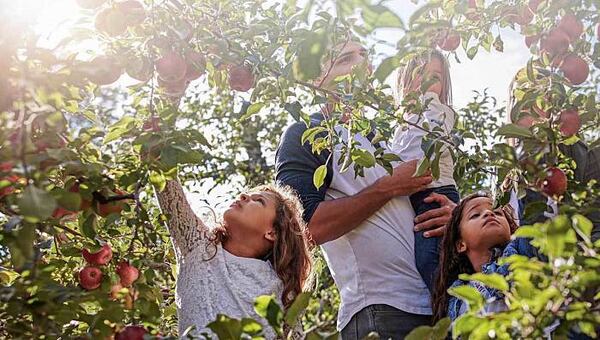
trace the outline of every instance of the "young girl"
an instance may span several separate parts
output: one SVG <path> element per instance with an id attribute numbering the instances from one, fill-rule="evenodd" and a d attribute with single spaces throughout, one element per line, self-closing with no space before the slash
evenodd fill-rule
<path id="1" fill-rule="evenodd" d="M 427 129 L 431 130 L 437 127 L 441 128 L 445 134 L 449 134 L 455 123 L 456 115 L 450 106 L 452 97 L 451 82 L 448 63 L 445 57 L 436 49 L 419 55 L 410 61 L 400 74 L 397 83 L 397 87 L 404 96 L 410 93 L 420 93 L 425 92 L 420 98 L 422 104 L 427 106 L 422 115 L 406 112 L 404 118 L 410 124 L 406 126 L 398 127 L 393 138 L 392 149 L 405 161 L 424 158 L 424 153 L 421 146 L 426 132 L 421 129 L 427 125 Z M 454 166 L 452 158 L 448 151 L 444 150 L 439 160 L 440 177 L 426 189 L 410 196 L 410 201 L 417 216 L 432 209 L 439 208 L 439 204 L 425 202 L 425 198 L 433 192 L 444 195 L 455 203 L 459 202 L 459 196 L 453 176 Z M 433 279 L 438 264 L 439 252 L 439 237 L 427 237 L 427 233 L 423 231 L 416 231 L 414 245 L 416 266 L 428 289 L 433 292 Z M 424 83 L 430 84 L 426 90 L 422 89 Z"/>
<path id="2" fill-rule="evenodd" d="M 485 308 L 489 312 L 501 310 L 504 306 L 501 293 L 474 281 L 467 282 L 458 278 L 460 274 L 472 274 L 476 272 L 481 272 L 485 274 L 497 273 L 503 275 L 508 275 L 508 265 L 498 265 L 497 260 L 501 257 L 506 257 L 516 254 L 532 257 L 537 256 L 537 250 L 524 238 L 517 238 L 511 242 L 511 235 L 518 227 L 514 220 L 512 208 L 508 205 L 494 209 L 492 200 L 486 193 L 476 193 L 464 198 L 454 210 L 442 242 L 439 270 L 436 281 L 436 286 L 433 296 L 433 303 L 434 323 L 448 315 L 453 321 L 467 311 L 467 306 L 461 299 L 451 296 L 447 293 L 448 288 L 463 285 L 469 285 L 475 288 L 480 292 L 487 304 Z"/>
<path id="3" fill-rule="evenodd" d="M 216 318 L 219 313 L 235 318 L 249 317 L 260 320 L 253 307 L 255 298 L 261 295 L 275 295 L 285 307 L 289 307 L 294 298 L 305 288 L 311 274 L 311 260 L 300 203 L 290 189 L 274 186 L 262 186 L 242 195 L 224 212 L 222 227 L 211 231 L 201 219 L 194 214 L 178 181 L 170 180 L 162 192 L 157 192 L 158 200 L 163 212 L 167 217 L 167 224 L 175 251 L 178 269 L 176 291 L 180 336 L 190 325 L 197 328 L 190 334 L 198 336 L 203 332 L 211 333 L 205 326 Z M 264 334 L 268 340 L 276 337 L 272 329 L 263 322 Z"/>

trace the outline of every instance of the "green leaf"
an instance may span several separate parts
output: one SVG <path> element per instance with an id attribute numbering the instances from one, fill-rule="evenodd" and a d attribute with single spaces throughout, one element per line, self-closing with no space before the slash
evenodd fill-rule
<path id="1" fill-rule="evenodd" d="M 109 128 L 109 133 L 105 136 L 103 144 L 107 144 L 115 140 L 121 138 L 125 134 L 131 130 L 134 125 L 135 119 L 130 116 L 124 116 L 123 118 Z"/>
<path id="2" fill-rule="evenodd" d="M 321 126 L 317 126 L 308 129 L 303 132 L 301 139 L 301 144 L 304 145 L 308 141 L 311 145 L 318 134 L 326 131 L 326 128 Z"/>
<path id="3" fill-rule="evenodd" d="M 0 267 L 0 284 L 4 285 L 5 286 L 10 286 L 15 279 L 20 276 L 20 274 L 16 272 L 3 267 Z"/>
<path id="4" fill-rule="evenodd" d="M 589 239 L 591 237 L 591 233 L 593 228 L 593 223 L 588 219 L 582 215 L 578 214 L 575 214 L 572 218 L 572 223 L 574 227 L 580 231 L 583 235 Z"/>
<path id="5" fill-rule="evenodd" d="M 469 281 L 471 280 L 480 282 L 488 287 L 499 290 L 503 292 L 507 291 L 509 288 L 509 286 L 503 275 L 501 275 L 496 273 L 488 274 L 479 273 L 475 273 L 470 275 L 462 274 L 458 277 L 462 280 Z"/>
<path id="6" fill-rule="evenodd" d="M 471 286 L 467 285 L 460 285 L 462 286 L 452 287 L 448 289 L 448 293 L 453 296 L 459 298 L 467 303 L 471 311 L 476 311 L 480 310 L 483 306 L 484 302 L 483 298 L 477 289 Z"/>
<path id="7" fill-rule="evenodd" d="M 264 295 L 258 297 L 255 299 L 254 308 L 257 314 L 266 319 L 273 328 L 277 334 L 281 334 L 282 332 L 283 311 L 276 301 L 275 297 L 272 295 Z"/>
<path id="8" fill-rule="evenodd" d="M 246 112 L 240 119 L 240 121 L 243 121 L 249 118 L 260 111 L 265 105 L 265 103 L 263 102 L 252 103 L 247 109 Z"/>
<path id="9" fill-rule="evenodd" d="M 498 129 L 497 134 L 497 135 L 501 136 L 517 138 L 521 137 L 522 138 L 531 138 L 534 136 L 533 135 L 529 129 L 520 126 L 515 124 L 506 124 Z"/>
<path id="10" fill-rule="evenodd" d="M 320 188 L 324 183 L 325 178 L 327 174 L 327 167 L 324 163 L 324 165 L 319 166 L 315 171 L 313 175 L 313 183 L 317 189 L 321 189 Z"/>
<path id="11" fill-rule="evenodd" d="M 474 58 L 478 51 L 478 45 L 470 47 L 467 51 L 467 56 L 471 61 Z"/>
<path id="12" fill-rule="evenodd" d="M 45 191 L 32 185 L 28 185 L 25 189 L 22 195 L 17 202 L 21 214 L 28 220 L 36 222 L 50 217 L 57 205 L 57 203 L 54 197 Z"/>
<path id="13" fill-rule="evenodd" d="M 160 191 L 158 192 L 163 191 L 166 185 L 166 180 L 162 173 L 152 171 L 149 176 L 149 181 Z"/>
<path id="14" fill-rule="evenodd" d="M 394 70 L 398 68 L 400 59 L 396 56 L 392 56 L 387 58 L 383 60 L 374 73 L 374 78 L 383 83 L 386 79 Z"/>
<path id="15" fill-rule="evenodd" d="M 311 294 L 307 292 L 303 292 L 297 296 L 292 304 L 288 309 L 285 315 L 285 320 L 286 324 L 293 328 L 299 320 L 299 318 L 306 308 L 310 300 Z"/>
<path id="16" fill-rule="evenodd" d="M 234 319 L 222 314 L 218 314 L 216 320 L 206 325 L 211 329 L 217 335 L 219 340 L 236 340 L 240 339 L 242 332 L 242 326 L 240 320 Z"/>
<path id="17" fill-rule="evenodd" d="M 417 168 L 415 174 L 412 176 L 415 177 L 422 176 L 430 167 L 430 163 L 429 159 L 425 157 L 420 160 L 417 166 Z"/>
<path id="18" fill-rule="evenodd" d="M 369 152 L 367 150 L 359 149 L 353 149 L 352 152 L 351 158 L 353 162 L 365 168 L 369 168 L 374 166 L 376 163 L 375 157 Z"/>
<path id="19" fill-rule="evenodd" d="M 241 321 L 242 329 L 243 333 L 250 335 L 256 335 L 260 334 L 263 328 L 263 326 L 258 322 L 257 321 L 250 318 L 243 318 Z"/>

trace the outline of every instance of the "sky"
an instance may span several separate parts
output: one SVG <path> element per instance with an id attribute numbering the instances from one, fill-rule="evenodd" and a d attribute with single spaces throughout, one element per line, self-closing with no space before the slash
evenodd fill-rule
<path id="1" fill-rule="evenodd" d="M 450 57 L 451 76 L 453 85 L 453 100 L 455 108 L 463 107 L 473 97 L 473 90 L 481 91 L 487 88 L 490 95 L 496 97 L 500 105 L 504 105 L 507 96 L 509 83 L 519 68 L 523 67 L 530 56 L 521 35 L 511 30 L 500 30 L 504 44 L 504 52 L 486 52 L 481 50 L 473 60 L 469 60 L 462 50 L 457 53 L 461 62 L 457 63 L 454 57 Z M 3 15 L 7 15 L 7 9 L 12 9 L 8 15 L 33 24 L 48 42 L 57 41 L 68 26 L 68 22 L 74 20 L 84 13 L 76 4 L 75 0 L 0 0 L 0 21 Z M 391 8 L 406 22 L 410 16 L 419 6 L 407 0 L 393 0 L 385 3 Z M 376 39 L 387 41 L 393 44 L 400 38 L 401 32 L 394 30 L 383 30 L 375 34 Z M 374 62 L 376 66 L 383 56 L 393 54 L 394 50 L 388 46 L 376 45 Z M 227 190 L 215 190 L 213 198 L 208 199 L 209 204 L 219 211 L 228 205 L 219 204 L 224 199 L 215 197 L 219 197 Z M 189 194 L 190 201 L 199 203 L 193 203 L 194 208 L 199 210 L 203 204 L 200 198 L 205 198 L 203 193 Z"/>

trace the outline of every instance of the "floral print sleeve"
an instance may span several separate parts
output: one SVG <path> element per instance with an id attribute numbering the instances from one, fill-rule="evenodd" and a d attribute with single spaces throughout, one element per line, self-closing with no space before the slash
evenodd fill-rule
<path id="1" fill-rule="evenodd" d="M 179 261 L 198 246 L 207 244 L 209 230 L 200 218 L 195 214 L 186 198 L 185 194 L 181 185 L 177 180 L 171 180 L 167 182 L 163 191 L 156 190 L 157 197 L 163 214 L 167 217 L 167 225 L 173 245 L 175 249 L 176 256 Z"/>

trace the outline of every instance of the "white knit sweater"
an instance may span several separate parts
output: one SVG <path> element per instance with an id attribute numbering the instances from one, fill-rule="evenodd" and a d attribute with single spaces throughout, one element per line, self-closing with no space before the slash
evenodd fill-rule
<path id="1" fill-rule="evenodd" d="M 190 326 L 197 326 L 192 335 L 199 336 L 203 332 L 213 335 L 205 325 L 215 320 L 219 313 L 238 319 L 249 317 L 261 322 L 267 339 L 275 339 L 275 334 L 265 320 L 256 314 L 253 307 L 255 298 L 261 295 L 274 295 L 278 300 L 282 292 L 282 284 L 269 262 L 252 258 L 238 257 L 228 252 L 220 245 L 215 245 L 210 239 L 212 233 L 191 209 L 180 184 L 176 181 L 168 181 L 164 190 L 157 195 L 163 213 L 168 219 L 167 224 L 175 251 L 178 269 L 176 288 L 176 303 L 178 311 L 178 323 L 180 336 Z"/>

